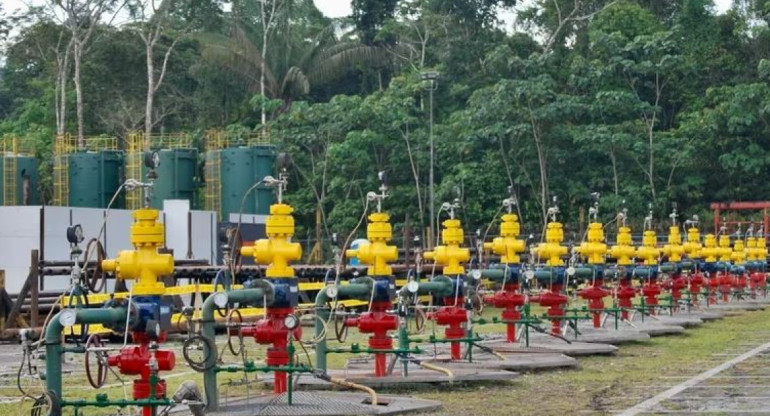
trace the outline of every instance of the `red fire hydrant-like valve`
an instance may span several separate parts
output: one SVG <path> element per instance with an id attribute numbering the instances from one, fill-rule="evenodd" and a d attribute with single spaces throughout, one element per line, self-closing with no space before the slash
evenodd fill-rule
<path id="1" fill-rule="evenodd" d="M 753 296 L 757 296 L 757 291 L 763 291 L 766 286 L 766 276 L 764 272 L 758 271 L 753 271 L 750 276 L 750 288 Z"/>
<path id="2" fill-rule="evenodd" d="M 708 279 L 709 299 L 709 304 L 717 304 L 717 292 L 719 288 L 721 279 L 719 273 L 715 273 L 710 275 Z"/>
<path id="3" fill-rule="evenodd" d="M 464 307 L 464 296 L 459 296 L 456 298 L 452 296 L 442 298 L 444 305 L 451 305 L 441 307 L 435 313 L 428 316 L 429 319 L 433 319 L 439 325 L 446 326 L 445 331 L 445 338 L 450 339 L 462 339 L 465 335 L 465 330 L 462 325 L 468 321 L 468 312 Z M 461 345 L 459 341 L 457 342 L 452 342 L 450 346 L 451 360 L 461 360 Z"/>
<path id="4" fill-rule="evenodd" d="M 588 301 L 589 310 L 591 310 L 594 328 L 599 328 L 601 325 L 601 314 L 604 307 L 604 298 L 610 294 L 610 292 L 602 288 L 603 280 L 597 277 L 593 279 L 592 285 L 579 291 L 578 296 Z"/>
<path id="5" fill-rule="evenodd" d="M 153 351 L 150 345 L 149 340 L 135 332 L 134 342 L 140 342 L 140 345 L 123 347 L 118 354 L 108 357 L 107 362 L 109 366 L 117 367 L 122 375 L 137 375 L 141 377 L 133 381 L 133 400 L 151 398 L 151 384 L 150 377 L 153 371 L 172 371 L 175 365 L 175 356 L 173 351 L 157 349 Z M 154 398 L 162 398 L 166 396 L 167 390 L 165 380 L 159 379 L 155 385 L 155 391 Z M 146 405 L 143 409 L 143 416 L 152 416 L 152 407 Z M 154 365 L 152 360 L 154 355 Z"/>
<path id="6" fill-rule="evenodd" d="M 748 278 L 745 272 L 742 272 L 735 274 L 732 281 L 734 290 L 737 295 L 739 299 L 742 299 L 744 292 L 748 285 Z"/>
<path id="7" fill-rule="evenodd" d="M 719 285 L 719 289 L 722 295 L 722 302 L 729 302 L 729 298 L 732 291 L 733 283 L 733 279 L 729 272 L 725 271 L 717 273 Z"/>
<path id="8" fill-rule="evenodd" d="M 257 321 L 254 325 L 241 328 L 241 334 L 244 336 L 252 336 L 255 340 L 257 344 L 272 345 L 268 349 L 265 362 L 267 366 L 285 366 L 289 364 L 289 357 L 287 349 L 289 333 L 291 332 L 292 337 L 297 340 L 301 339 L 301 326 L 297 326 L 295 329 L 291 330 L 286 327 L 285 318 L 294 313 L 294 307 L 287 307 L 283 308 L 267 308 L 267 317 Z M 276 371 L 274 381 L 274 392 L 278 394 L 287 391 L 288 385 L 286 372 Z"/>
<path id="9" fill-rule="evenodd" d="M 690 275 L 689 286 L 690 298 L 693 305 L 698 305 L 698 296 L 702 287 L 706 284 L 705 280 L 702 273 L 699 270 Z"/>
<path id="10" fill-rule="evenodd" d="M 675 273 L 672 277 L 667 284 L 668 288 L 671 292 L 672 300 L 672 304 L 676 306 L 682 297 L 682 291 L 687 288 L 687 281 L 681 273 Z"/>
<path id="11" fill-rule="evenodd" d="M 520 308 L 526 303 L 526 297 L 522 294 L 518 292 L 519 287 L 519 283 L 506 283 L 502 291 L 498 292 L 493 295 L 484 297 L 484 303 L 493 305 L 494 307 L 503 309 L 501 316 L 503 320 L 511 322 L 519 321 L 521 318 Z M 515 323 L 507 323 L 506 338 L 507 342 L 516 342 L 516 327 Z"/>
<path id="12" fill-rule="evenodd" d="M 658 305 L 658 301 L 657 297 L 661 292 L 661 288 L 657 281 L 651 278 L 649 278 L 644 284 L 641 290 L 642 295 L 645 301 L 645 305 L 649 307 L 649 311 L 650 315 L 655 315 L 656 313 L 655 307 Z"/>
<path id="13" fill-rule="evenodd" d="M 615 295 L 618 300 L 618 305 L 622 310 L 621 315 L 621 319 L 625 320 L 629 320 L 629 310 L 633 305 L 633 299 L 636 295 L 637 291 L 632 285 L 632 280 L 625 276 L 620 278 L 618 286 L 615 290 L 616 291 Z"/>
<path id="14" fill-rule="evenodd" d="M 555 284 L 548 284 L 546 292 L 531 297 L 530 300 L 544 307 L 548 307 L 547 316 L 551 318 L 552 324 L 552 333 L 555 335 L 561 335 L 561 319 L 557 319 L 565 315 L 564 307 L 568 301 L 568 297 L 560 293 L 563 285 Z"/>
<path id="15" fill-rule="evenodd" d="M 372 334 L 368 340 L 368 344 L 371 349 L 378 350 L 391 350 L 393 346 L 393 341 L 387 332 L 398 329 L 398 316 L 387 312 L 391 306 L 391 301 L 373 301 L 371 307 L 371 311 L 362 314 L 356 318 L 349 318 L 345 320 L 345 326 L 358 328 L 360 333 L 368 334 Z M 386 353 L 375 353 L 375 377 L 385 377 L 387 373 Z"/>

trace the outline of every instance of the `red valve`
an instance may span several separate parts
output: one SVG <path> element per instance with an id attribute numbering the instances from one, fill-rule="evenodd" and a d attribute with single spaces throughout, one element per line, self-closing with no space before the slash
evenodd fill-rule
<path id="1" fill-rule="evenodd" d="M 615 290 L 615 296 L 618 300 L 618 305 L 622 310 L 621 317 L 624 321 L 629 319 L 629 312 L 628 310 L 632 307 L 633 299 L 636 295 L 636 289 L 632 287 L 632 283 L 631 279 L 621 279 L 618 286 Z"/>
<path id="2" fill-rule="evenodd" d="M 698 305 L 698 296 L 701 289 L 706 282 L 701 272 L 695 272 L 690 276 L 689 285 L 689 289 L 693 305 Z"/>
<path id="3" fill-rule="evenodd" d="M 742 296 L 745 290 L 748 285 L 747 275 L 744 273 L 733 276 L 732 282 L 732 286 L 735 290 L 739 298 L 742 299 Z"/>
<path id="4" fill-rule="evenodd" d="M 610 292 L 602 288 L 603 280 L 596 277 L 593 281 L 592 285 L 579 291 L 578 296 L 588 301 L 589 310 L 591 310 L 594 328 L 599 328 L 601 325 L 601 314 L 604 307 L 604 297 L 608 296 Z"/>
<path id="5" fill-rule="evenodd" d="M 268 366 L 284 366 L 289 364 L 289 357 L 287 349 L 289 332 L 291 332 L 294 339 L 300 340 L 301 336 L 301 326 L 297 326 L 293 331 L 286 327 L 284 321 L 287 316 L 294 313 L 294 309 L 290 307 L 285 308 L 267 308 L 267 317 L 259 320 L 254 325 L 241 328 L 241 334 L 244 336 L 252 336 L 258 344 L 272 344 L 272 347 L 268 348 L 265 361 Z M 287 373 L 278 371 L 274 373 L 274 393 L 278 394 L 286 392 L 288 387 L 287 378 Z"/>
<path id="6" fill-rule="evenodd" d="M 654 307 L 658 305 L 658 301 L 657 297 L 661 292 L 661 288 L 657 281 L 649 279 L 643 286 L 641 291 L 645 301 L 645 305 L 650 307 L 649 312 L 651 316 L 656 314 Z"/>
<path id="7" fill-rule="evenodd" d="M 357 318 L 350 318 L 345 320 L 345 326 L 358 328 L 359 332 L 373 334 L 369 337 L 368 344 L 370 348 L 378 350 L 390 350 L 393 346 L 393 342 L 392 338 L 388 336 L 388 331 L 394 330 L 398 328 L 398 317 L 387 312 L 393 304 L 389 301 L 372 301 L 370 312 L 363 313 Z M 383 377 L 387 375 L 386 353 L 375 353 L 375 377 Z"/>
<path id="8" fill-rule="evenodd" d="M 717 304 L 717 290 L 719 286 L 720 282 L 720 277 L 718 273 L 708 279 L 709 297 L 709 304 Z"/>
<path id="9" fill-rule="evenodd" d="M 733 284 L 733 279 L 729 273 L 725 272 L 721 272 L 717 274 L 719 278 L 719 288 L 722 294 L 722 298 L 723 302 L 728 302 L 731 291 Z"/>
<path id="10" fill-rule="evenodd" d="M 563 317 L 565 313 L 564 308 L 568 301 L 567 296 L 561 294 L 562 285 L 558 284 L 549 284 L 546 291 L 530 298 L 531 301 L 548 308 L 547 312 L 547 316 L 551 317 L 552 323 L 552 333 L 555 335 L 561 335 L 561 321 L 560 317 Z"/>
<path id="11" fill-rule="evenodd" d="M 128 375 L 140 375 L 139 379 L 134 380 L 133 385 L 133 397 L 135 400 L 146 399 L 151 396 L 151 391 L 150 374 L 151 376 L 150 361 L 153 353 L 149 347 L 149 342 L 144 342 L 139 345 L 123 347 L 118 354 L 108 357 L 107 362 L 109 366 L 118 367 L 121 374 Z M 157 371 L 172 371 L 175 365 L 175 355 L 172 350 L 154 350 L 154 356 L 157 363 Z M 161 398 L 165 397 L 167 392 L 165 380 L 161 379 L 155 384 L 154 398 Z M 152 406 L 145 406 L 142 411 L 144 416 L 151 416 L 153 412 Z M 134 339 L 136 339 L 139 333 L 135 333 Z M 140 339 L 145 340 L 141 336 Z"/>
<path id="12" fill-rule="evenodd" d="M 756 271 L 750 274 L 750 287 L 752 292 L 755 297 L 756 295 L 756 291 L 760 290 L 764 292 L 764 289 L 766 285 L 766 276 L 763 272 Z"/>
<path id="13" fill-rule="evenodd" d="M 468 313 L 463 306 L 464 304 L 464 297 L 460 296 L 456 297 L 450 296 L 443 298 L 443 304 L 451 306 L 442 306 L 434 313 L 428 315 L 428 318 L 435 320 L 436 324 L 446 326 L 444 333 L 446 339 L 462 339 L 465 335 L 465 330 L 462 325 L 468 320 Z M 450 346 L 451 360 L 461 360 L 461 351 L 460 342 L 452 342 Z"/>
<path id="14" fill-rule="evenodd" d="M 672 304 L 676 310 L 679 301 L 682 297 L 682 291 L 687 288 L 687 281 L 680 273 L 676 273 L 667 283 L 667 287 L 671 292 L 672 300 Z"/>
<path id="15" fill-rule="evenodd" d="M 525 296 L 517 291 L 519 287 L 518 283 L 506 283 L 502 290 L 490 296 L 484 297 L 484 302 L 493 305 L 494 307 L 503 309 L 501 316 L 504 321 L 517 321 L 521 319 L 521 314 L 518 309 L 525 304 L 526 300 Z M 506 341 L 511 343 L 516 341 L 516 323 L 507 323 Z"/>

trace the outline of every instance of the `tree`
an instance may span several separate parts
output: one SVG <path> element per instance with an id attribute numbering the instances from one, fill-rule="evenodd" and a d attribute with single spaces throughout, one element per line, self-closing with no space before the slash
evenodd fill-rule
<path id="1" fill-rule="evenodd" d="M 365 63 L 378 63 L 384 61 L 383 51 L 376 47 L 367 46 L 354 41 L 340 40 L 335 34 L 335 26 L 328 26 L 317 32 L 311 40 L 304 39 L 286 52 L 284 60 L 273 59 L 271 64 L 262 58 L 267 56 L 265 51 L 261 50 L 253 40 L 247 28 L 236 25 L 232 29 L 230 36 L 207 36 L 203 38 L 203 57 L 210 62 L 219 64 L 232 74 L 240 79 L 244 88 L 260 95 L 258 101 L 262 119 L 266 119 L 267 108 L 261 104 L 262 100 L 279 99 L 284 103 L 279 112 L 287 111 L 294 100 L 304 96 L 310 92 L 311 86 L 323 84 L 343 75 L 353 66 Z"/>
<path id="2" fill-rule="evenodd" d="M 171 54 L 178 43 L 189 35 L 195 25 L 211 25 L 211 19 L 216 19 L 219 12 L 217 4 L 205 1 L 183 0 L 164 0 L 156 7 L 155 0 L 134 0 L 130 5 L 131 16 L 138 22 L 130 28 L 135 31 L 141 39 L 145 47 L 145 57 L 147 77 L 147 88 L 144 118 L 145 148 L 149 148 L 149 141 L 154 126 L 161 121 L 163 117 L 154 117 L 154 107 L 155 97 L 163 84 Z M 162 56 L 159 70 L 156 70 L 156 58 L 155 53 L 157 49 L 161 49 Z M 161 45 L 163 39 L 167 37 L 165 44 Z"/>
<path id="3" fill-rule="evenodd" d="M 353 0 L 352 5 L 352 17 L 359 35 L 360 34 L 362 43 L 369 45 L 375 44 L 378 33 L 383 27 L 387 21 L 394 18 L 394 14 L 398 0 Z"/>
<path id="4" fill-rule="evenodd" d="M 52 16 L 58 16 L 58 9 L 63 13 L 63 25 L 69 30 L 72 44 L 72 56 L 74 68 L 73 80 L 75 85 L 76 99 L 78 146 L 82 148 L 85 144 L 84 131 L 84 108 L 82 78 L 82 68 L 83 58 L 90 48 L 95 30 L 104 17 L 108 17 L 106 25 L 111 25 L 112 21 L 125 4 L 127 0 L 49 0 Z"/>

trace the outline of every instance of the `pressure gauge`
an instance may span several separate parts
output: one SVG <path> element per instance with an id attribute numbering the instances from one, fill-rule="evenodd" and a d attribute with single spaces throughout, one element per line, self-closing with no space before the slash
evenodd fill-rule
<path id="1" fill-rule="evenodd" d="M 71 327 L 75 325 L 77 321 L 77 313 L 75 309 L 65 309 L 60 312 L 59 316 L 59 320 L 60 324 L 64 327 Z"/>
<path id="2" fill-rule="evenodd" d="M 147 168 L 152 169 L 157 169 L 160 164 L 160 154 L 156 151 L 151 152 L 145 152 L 144 157 L 144 163 Z"/>
<path id="3" fill-rule="evenodd" d="M 227 306 L 229 299 L 227 293 L 223 292 L 218 292 L 213 295 L 214 297 L 214 304 L 220 308 L 223 308 Z"/>
<path id="4" fill-rule="evenodd" d="M 328 298 L 333 299 L 337 297 L 339 291 L 336 285 L 329 285 L 324 289 Z"/>
<path id="5" fill-rule="evenodd" d="M 299 325 L 299 319 L 296 315 L 292 314 L 288 314 L 284 319 L 284 325 L 287 329 L 292 330 L 296 329 Z"/>
<path id="6" fill-rule="evenodd" d="M 72 244 L 77 244 L 83 241 L 84 239 L 83 229 L 82 229 L 81 225 L 77 224 L 69 227 L 68 226 L 66 234 L 68 242 Z"/>
<path id="7" fill-rule="evenodd" d="M 530 270 L 528 270 L 525 272 L 525 276 L 527 280 L 530 280 L 534 278 L 535 276 L 535 275 L 534 271 Z"/>
<path id="8" fill-rule="evenodd" d="M 571 266 L 566 269 L 566 274 L 569 276 L 574 276 L 576 271 L 576 269 L 572 266 Z"/>
<path id="9" fill-rule="evenodd" d="M 408 292 L 412 293 L 413 294 L 418 292 L 419 287 L 419 283 L 415 281 L 412 281 L 408 282 L 406 287 Z"/>
<path id="10" fill-rule="evenodd" d="M 476 269 L 476 270 L 471 271 L 471 277 L 475 280 L 480 280 L 482 276 L 482 274 L 480 270 Z"/>

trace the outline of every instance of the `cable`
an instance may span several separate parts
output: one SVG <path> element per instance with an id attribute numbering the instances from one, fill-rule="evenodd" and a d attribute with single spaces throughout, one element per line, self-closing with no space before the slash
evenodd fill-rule
<path id="1" fill-rule="evenodd" d="M 244 194 L 240 203 L 238 219 L 237 225 L 230 242 L 230 246 L 235 249 L 234 245 L 236 236 L 240 234 L 240 230 L 242 222 L 242 218 L 246 200 L 250 193 L 260 185 L 263 184 L 265 179 L 263 178 L 250 187 Z M 233 277 L 235 276 L 235 266 L 233 261 L 231 259 L 231 264 L 227 265 L 228 269 Z M 255 209 L 259 208 L 259 203 L 258 198 L 255 202 Z"/>
<path id="2" fill-rule="evenodd" d="M 482 237 L 482 244 L 485 242 L 489 231 L 494 224 L 505 206 L 504 205 L 500 205 L 500 206 L 490 222 L 487 227 Z M 482 253 L 477 253 L 479 254 L 479 258 L 482 259 L 483 255 L 482 256 L 483 251 L 482 249 Z"/>

